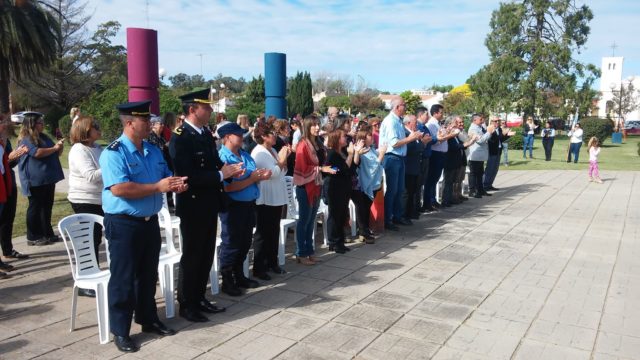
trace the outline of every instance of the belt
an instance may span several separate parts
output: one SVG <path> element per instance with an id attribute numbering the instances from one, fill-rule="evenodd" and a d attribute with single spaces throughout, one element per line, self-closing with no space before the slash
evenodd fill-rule
<path id="1" fill-rule="evenodd" d="M 147 222 L 153 219 L 157 219 L 157 214 L 152 216 L 143 217 L 139 217 L 125 214 L 106 214 L 117 218 L 118 218 L 130 220 L 138 222 Z"/>
<path id="2" fill-rule="evenodd" d="M 384 156 L 388 156 L 387 155 L 399 158 L 401 159 L 405 157 L 402 156 L 394 153 L 385 153 Z"/>

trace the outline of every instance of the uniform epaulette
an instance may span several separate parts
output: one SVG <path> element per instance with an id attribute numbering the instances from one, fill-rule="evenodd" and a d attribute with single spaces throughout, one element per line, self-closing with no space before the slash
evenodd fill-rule
<path id="1" fill-rule="evenodd" d="M 181 135 L 183 130 L 182 127 L 177 127 L 174 131 L 175 134 L 180 135 Z"/>
<path id="2" fill-rule="evenodd" d="M 120 145 L 120 140 L 115 140 L 107 146 L 108 151 L 109 150 L 113 150 L 114 151 L 118 150 L 118 149 Z"/>

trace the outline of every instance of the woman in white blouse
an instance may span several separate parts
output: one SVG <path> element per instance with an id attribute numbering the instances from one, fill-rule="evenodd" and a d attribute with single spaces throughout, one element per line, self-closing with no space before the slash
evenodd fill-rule
<path id="1" fill-rule="evenodd" d="M 101 137 L 100 127 L 91 116 L 80 116 L 72 125 L 70 133 L 70 140 L 73 145 L 69 152 L 69 180 L 68 199 L 75 213 L 86 213 L 104 216 L 101 204 L 102 200 L 101 196 L 103 187 L 102 172 L 98 161 L 102 152 L 102 147 L 95 142 Z M 94 248 L 97 255 L 102 236 L 102 227 L 96 224 L 94 228 Z M 86 296 L 95 296 L 92 290 L 81 290 L 78 294 Z"/>
<path id="2" fill-rule="evenodd" d="M 287 195 L 284 177 L 287 170 L 287 157 L 291 151 L 290 146 L 283 146 L 278 153 L 273 148 L 276 142 L 276 136 L 272 125 L 264 122 L 259 122 L 254 129 L 254 139 L 258 144 L 250 154 L 255 161 L 256 167 L 270 170 L 273 176 L 268 180 L 259 182 L 260 193 L 256 203 L 256 231 L 254 239 L 254 256 L 253 275 L 262 280 L 270 280 L 267 269 L 279 275 L 286 273 L 278 264 L 277 256 L 279 233 L 279 226 L 283 205 L 287 204 Z"/>

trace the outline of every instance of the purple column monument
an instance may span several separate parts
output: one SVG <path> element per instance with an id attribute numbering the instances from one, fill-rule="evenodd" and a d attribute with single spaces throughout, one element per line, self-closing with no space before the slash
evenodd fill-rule
<path id="1" fill-rule="evenodd" d="M 128 72 L 128 84 L 129 88 L 128 93 L 129 101 L 133 101 L 152 100 L 151 109 L 152 113 L 159 115 L 159 97 L 158 88 L 159 84 L 158 73 L 158 53 L 157 30 L 137 28 L 127 28 L 127 50 Z"/>

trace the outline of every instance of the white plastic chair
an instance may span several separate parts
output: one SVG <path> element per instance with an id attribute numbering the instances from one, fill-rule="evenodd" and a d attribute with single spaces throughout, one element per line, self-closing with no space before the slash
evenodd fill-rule
<path id="1" fill-rule="evenodd" d="M 442 201 L 442 196 L 444 185 L 444 170 L 439 180 L 436 185 L 436 190 L 435 197 L 436 195 L 436 200 L 441 203 Z"/>
<path id="2" fill-rule="evenodd" d="M 294 232 L 294 240 L 295 238 L 295 232 L 297 221 L 297 216 L 294 191 L 293 182 L 293 178 L 290 176 L 285 176 L 285 182 L 287 194 L 287 211 L 286 218 L 280 220 L 279 248 L 278 249 L 278 261 L 279 265 L 285 265 L 285 247 L 289 228 L 292 228 Z"/>
<path id="3" fill-rule="evenodd" d="M 178 248 L 182 249 L 182 237 L 180 229 L 180 224 L 181 222 L 179 216 L 170 215 L 170 222 L 173 233 L 178 235 L 180 247 Z M 171 214 L 169 211 L 167 197 L 166 193 L 162 193 L 163 205 L 163 209 L 167 209 L 167 213 Z M 174 204 L 177 204 L 177 198 L 175 193 L 173 193 Z M 168 226 L 161 221 L 160 226 L 163 227 Z"/>
<path id="4" fill-rule="evenodd" d="M 160 290 L 164 296 L 165 302 L 166 317 L 171 318 L 175 316 L 175 296 L 174 265 L 179 263 L 182 255 L 180 251 L 176 250 L 174 243 L 174 235 L 171 216 L 167 208 L 163 207 L 158 214 L 158 218 L 161 229 L 164 229 L 164 241 L 160 252 L 158 268 Z"/>
<path id="5" fill-rule="evenodd" d="M 59 232 L 63 239 L 70 263 L 72 275 L 74 280 L 72 299 L 70 332 L 75 329 L 75 321 L 77 306 L 78 289 L 90 289 L 95 291 L 96 295 L 97 316 L 100 344 L 107 344 L 110 340 L 107 285 L 110 277 L 110 270 L 100 270 L 95 252 L 93 234 L 94 224 L 103 224 L 103 219 L 100 215 L 88 214 L 75 214 L 66 217 L 58 223 Z"/>

